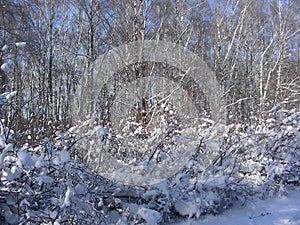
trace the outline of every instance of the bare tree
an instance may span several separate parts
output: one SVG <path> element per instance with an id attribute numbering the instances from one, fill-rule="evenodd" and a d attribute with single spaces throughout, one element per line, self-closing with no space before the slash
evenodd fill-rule
<path id="1" fill-rule="evenodd" d="M 92 96 L 87 95 L 87 89 L 81 88 L 79 83 L 84 83 L 84 87 L 93 87 L 93 61 L 100 55 L 115 47 L 134 41 L 157 40 L 165 40 L 179 44 L 195 52 L 216 72 L 219 82 L 223 87 L 223 97 L 227 105 L 227 111 L 230 118 L 244 121 L 256 114 L 260 114 L 277 106 L 289 108 L 299 106 L 299 1 L 279 0 L 248 1 L 244 0 L 194 1 L 122 0 L 97 1 L 93 0 L 85 1 L 76 0 L 56 2 L 40 0 L 12 1 L 1 1 L 0 16 L 1 33 L 0 42 L 1 48 L 7 43 L 9 50 L 0 52 L 0 60 L 1 66 L 9 58 L 10 73 L 6 74 L 1 71 L 1 92 L 18 90 L 15 109 L 10 114 L 10 121 L 21 129 L 23 120 L 28 120 L 36 129 L 46 127 L 49 121 L 65 126 L 72 120 L 73 95 L 80 95 L 83 104 L 78 107 L 79 115 L 92 115 L 96 104 Z M 138 63 L 122 70 L 125 78 L 135 77 L 136 102 L 142 101 L 138 93 L 150 86 L 153 77 L 170 72 L 168 65 Z M 110 87 L 106 87 L 105 97 L 101 104 L 110 105 L 114 97 L 110 92 Z M 16 42 L 26 42 L 26 46 L 23 50 L 16 46 Z M 139 82 L 139 77 L 150 76 L 148 83 Z M 203 99 L 203 108 L 210 108 Z M 99 93 L 105 93 L 104 90 L 92 90 Z M 166 87 L 168 84 L 167 79 L 162 79 Z M 115 80 L 115 90 L 119 81 Z M 13 119 L 13 114 L 18 119 Z"/>

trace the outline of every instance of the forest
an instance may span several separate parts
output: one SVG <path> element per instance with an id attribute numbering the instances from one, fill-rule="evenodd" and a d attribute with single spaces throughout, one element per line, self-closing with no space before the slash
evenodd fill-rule
<path id="1" fill-rule="evenodd" d="M 37 0 L 0 0 L 0 223 L 13 224 L 162 224 L 174 222 L 181 218 L 202 218 L 209 214 L 218 214 L 237 204 L 245 204 L 253 197 L 264 199 L 270 197 L 287 195 L 289 191 L 299 185 L 300 165 L 300 0 L 68 0 L 55 1 Z"/>

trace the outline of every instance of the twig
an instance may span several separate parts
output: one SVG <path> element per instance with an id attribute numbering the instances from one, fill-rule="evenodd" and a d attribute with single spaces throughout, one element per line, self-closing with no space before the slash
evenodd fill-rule
<path id="1" fill-rule="evenodd" d="M 151 160 L 152 160 L 155 154 L 163 142 L 174 130 L 172 129 L 171 128 L 162 140 L 161 140 L 155 148 L 149 159 L 147 163 L 147 165 L 148 167 Z"/>

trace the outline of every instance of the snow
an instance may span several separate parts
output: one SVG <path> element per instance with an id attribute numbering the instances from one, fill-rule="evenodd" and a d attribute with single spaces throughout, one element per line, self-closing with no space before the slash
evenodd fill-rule
<path id="1" fill-rule="evenodd" d="M 276 198 L 276 199 L 261 200 L 255 199 L 257 200 L 248 201 L 245 206 L 240 206 L 238 205 L 220 215 L 214 216 L 207 216 L 203 219 L 197 220 L 187 219 L 171 224 L 175 225 L 233 225 L 231 224 L 238 225 L 300 225 L 300 188 L 298 187 L 297 189 L 290 192 L 287 197 Z M 191 209 L 187 208 L 185 209 L 187 212 Z"/>
<path id="2" fill-rule="evenodd" d="M 56 155 L 53 160 L 53 163 L 56 165 L 60 165 L 65 163 L 69 161 L 70 161 L 70 155 L 68 151 L 58 151 L 57 150 Z"/>
<path id="3" fill-rule="evenodd" d="M 192 217 L 193 215 L 197 215 L 199 212 L 199 204 L 195 203 L 197 202 L 191 201 L 189 202 L 181 200 L 177 200 L 179 201 L 176 201 L 174 206 L 176 211 L 182 216 L 187 216 Z"/>
<path id="4" fill-rule="evenodd" d="M 206 186 L 213 188 L 215 187 L 224 188 L 225 188 L 226 184 L 226 180 L 229 178 L 226 176 L 222 176 L 218 175 L 214 176 L 210 175 L 207 180 L 206 182 Z"/>
<path id="5" fill-rule="evenodd" d="M 5 92 L 1 94 L 0 95 L 0 106 L 7 103 L 8 102 L 15 96 L 16 96 L 17 92 L 15 91 L 13 92 Z"/>
<path id="6" fill-rule="evenodd" d="M 66 192 L 64 200 L 62 205 L 61 208 L 67 207 L 71 205 L 71 198 L 74 194 L 74 192 L 73 188 L 69 187 L 68 187 Z"/>
<path id="7" fill-rule="evenodd" d="M 147 225 L 155 225 L 159 223 L 162 219 L 162 217 L 160 213 L 154 210 L 142 207 L 141 206 L 138 210 L 138 214 L 141 218 L 145 220 Z"/>
<path id="8" fill-rule="evenodd" d="M 18 219 L 19 218 L 15 216 L 10 209 L 8 205 L 2 204 L 1 207 L 2 207 L 2 211 L 6 220 L 5 222 L 7 222 L 9 224 L 17 224 Z"/>
<path id="9" fill-rule="evenodd" d="M 18 42 L 14 44 L 19 48 L 24 48 L 26 46 L 26 42 Z"/>
<path id="10" fill-rule="evenodd" d="M 5 179 L 7 181 L 11 181 L 20 177 L 21 177 L 22 170 L 19 168 L 15 166 L 14 165 L 11 169 L 11 170 L 8 174 Z"/>
<path id="11" fill-rule="evenodd" d="M 9 71 L 9 67 L 8 63 L 3 63 L 5 64 L 2 64 L 0 68 L 2 68 L 0 69 L 6 73 L 10 72 Z"/>
<path id="12" fill-rule="evenodd" d="M 33 169 L 35 165 L 35 163 L 30 154 L 29 153 L 22 150 L 19 150 L 17 154 L 18 156 L 17 165 L 21 168 L 25 168 L 23 169 L 29 170 Z"/>
<path id="13" fill-rule="evenodd" d="M 9 48 L 7 44 L 6 44 L 2 47 L 1 51 L 3 51 L 3 52 L 7 50 L 9 49 L 7 48 Z"/>
<path id="14" fill-rule="evenodd" d="M 42 185 L 43 183 L 46 184 L 50 184 L 55 180 L 50 177 L 46 175 L 43 175 L 36 178 L 36 180 L 37 180 L 39 185 Z"/>
<path id="15" fill-rule="evenodd" d="M 2 144 L 2 141 L 0 141 L 0 147 L 5 146 L 4 150 L 3 151 L 0 155 L 0 169 L 4 168 L 3 167 L 4 158 L 5 158 L 7 153 L 13 149 L 13 145 L 12 144 L 8 144 L 6 147 L 4 142 L 4 140 Z"/>

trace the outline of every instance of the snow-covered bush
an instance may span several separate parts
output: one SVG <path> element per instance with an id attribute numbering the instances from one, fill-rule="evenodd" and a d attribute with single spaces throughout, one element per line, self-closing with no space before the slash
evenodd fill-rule
<path id="1" fill-rule="evenodd" d="M 290 111 L 279 111 L 273 117 L 266 120 L 259 120 L 255 125 L 237 125 L 229 126 L 227 141 L 224 146 L 228 146 L 222 157 L 218 160 L 234 160 L 234 167 L 231 172 L 235 177 L 251 186 L 251 193 L 260 195 L 262 197 L 267 197 L 276 194 L 282 195 L 287 191 L 286 186 L 290 184 L 296 185 L 299 183 L 300 171 L 299 163 L 300 161 L 300 112 L 295 109 Z"/>
<path id="2" fill-rule="evenodd" d="M 16 96 L 17 92 L 15 91 L 13 92 L 5 92 L 0 94 L 0 105 L 1 109 L 6 106 L 6 105 L 11 103 L 12 98 Z"/>
<path id="3" fill-rule="evenodd" d="M 45 138 L 43 142 L 32 145 L 27 144 L 20 148 L 12 145 L 8 136 L 14 136 L 13 132 L 1 125 L 0 144 L 0 205 L 1 223 L 10 224 L 157 224 L 174 221 L 179 217 L 200 217 L 209 214 L 217 214 L 236 204 L 242 204 L 254 195 L 263 198 L 286 194 L 292 185 L 299 185 L 300 167 L 300 112 L 296 110 L 288 111 L 282 111 L 277 112 L 267 119 L 258 119 L 252 124 L 233 124 L 225 126 L 222 135 L 223 142 L 213 155 L 208 152 L 211 146 L 208 126 L 199 136 L 199 145 L 188 165 L 167 179 L 149 183 L 144 186 L 129 186 L 114 182 L 95 173 L 88 168 L 85 163 L 95 169 L 92 163 L 97 163 L 108 148 L 112 146 L 112 137 L 110 132 L 103 127 L 88 121 L 81 126 L 70 129 L 68 133 L 56 132 L 57 138 Z M 101 162 L 95 166 L 102 167 Z"/>
<path id="4" fill-rule="evenodd" d="M 76 161 L 70 159 L 70 155 L 68 151 L 56 151 L 52 143 L 45 139 L 45 143 L 36 147 L 24 147 L 20 149 L 13 148 L 11 144 L 6 145 L 1 155 L 1 178 L 0 191 L 2 196 L 0 205 L 1 215 L 6 223 L 11 224 L 40 224 L 44 223 L 63 224 L 86 224 L 102 222 L 105 214 L 101 209 L 102 187 L 104 187 L 105 180 L 89 171 L 84 165 Z"/>

